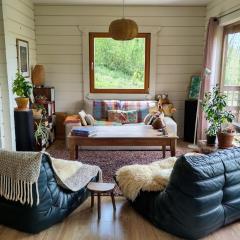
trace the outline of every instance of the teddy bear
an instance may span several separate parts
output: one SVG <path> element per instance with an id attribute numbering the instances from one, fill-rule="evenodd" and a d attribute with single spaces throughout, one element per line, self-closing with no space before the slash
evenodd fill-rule
<path id="1" fill-rule="evenodd" d="M 169 117 L 173 117 L 173 115 L 176 111 L 176 109 L 173 104 L 173 103 L 170 102 L 168 98 L 168 94 L 165 93 L 157 95 L 156 100 L 157 98 L 158 104 L 158 111 L 162 112 L 163 114 L 164 112 L 164 115 Z"/>

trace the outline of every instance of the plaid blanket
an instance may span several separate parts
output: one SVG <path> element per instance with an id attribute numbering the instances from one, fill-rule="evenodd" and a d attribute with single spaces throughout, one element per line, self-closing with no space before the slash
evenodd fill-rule
<path id="1" fill-rule="evenodd" d="M 135 110 L 137 111 L 138 119 L 138 123 L 143 122 L 143 121 L 145 117 L 149 112 L 149 108 L 151 107 L 151 103 L 153 106 L 153 101 L 121 101 L 121 110 L 127 111 L 131 110 Z"/>
<path id="2" fill-rule="evenodd" d="M 93 103 L 93 115 L 96 121 L 97 120 L 107 120 L 108 114 L 107 115 L 108 110 L 120 110 L 120 101 L 116 100 L 94 100 Z"/>
<path id="3" fill-rule="evenodd" d="M 95 124 L 93 125 L 98 126 L 121 126 L 122 124 L 117 122 L 103 121 L 95 121 Z"/>
<path id="4" fill-rule="evenodd" d="M 131 110 L 136 110 L 138 115 L 138 122 L 143 122 L 143 121 L 145 117 L 149 112 L 149 108 L 150 108 L 156 105 L 156 101 L 147 100 L 141 101 L 130 101 L 110 100 L 96 100 L 94 101 L 93 102 L 93 115 L 96 120 L 107 120 L 108 114 L 108 110 L 122 110 L 126 111 Z"/>

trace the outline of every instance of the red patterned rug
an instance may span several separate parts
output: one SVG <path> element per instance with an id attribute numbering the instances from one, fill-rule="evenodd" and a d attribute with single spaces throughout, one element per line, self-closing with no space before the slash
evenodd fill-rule
<path id="1" fill-rule="evenodd" d="M 108 151 L 100 150 L 102 151 L 86 150 L 81 150 L 79 153 L 79 158 L 77 159 L 83 163 L 97 165 L 102 169 L 103 173 L 103 180 L 106 182 L 114 182 L 113 177 L 116 171 L 123 166 L 127 165 L 138 164 L 147 164 L 162 159 L 162 151 L 128 151 L 124 150 L 116 151 Z M 60 140 L 56 140 L 53 145 L 49 148 L 47 150 L 52 156 L 56 158 L 69 159 L 69 155 L 67 150 L 65 147 L 65 142 Z M 186 143 L 179 141 L 176 153 L 177 157 L 190 151 L 189 150 Z M 167 150 L 166 157 L 170 157 L 170 154 Z M 116 194 L 120 193 L 118 189 L 116 189 Z"/>

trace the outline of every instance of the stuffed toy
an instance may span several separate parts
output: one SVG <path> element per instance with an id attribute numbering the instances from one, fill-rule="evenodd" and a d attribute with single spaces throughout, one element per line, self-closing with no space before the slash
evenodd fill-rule
<path id="1" fill-rule="evenodd" d="M 170 102 L 168 98 L 168 94 L 164 93 L 162 94 L 161 94 L 157 96 L 158 104 L 158 109 L 159 111 L 164 113 L 165 116 L 173 117 L 173 115 L 176 111 L 176 108 L 174 108 L 174 105 Z"/>

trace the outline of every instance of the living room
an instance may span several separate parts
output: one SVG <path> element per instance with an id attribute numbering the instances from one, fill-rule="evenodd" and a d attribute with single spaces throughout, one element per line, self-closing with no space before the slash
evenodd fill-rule
<path id="1" fill-rule="evenodd" d="M 239 124 L 240 92 L 240 54 L 239 50 L 240 34 L 240 0 L 234 0 L 125 0 L 0 0 L 0 199 L 1 214 L 0 219 L 0 239 L 154 239 L 235 239 L 239 239 L 238 220 L 240 216 L 239 194 L 240 146 Z"/>

